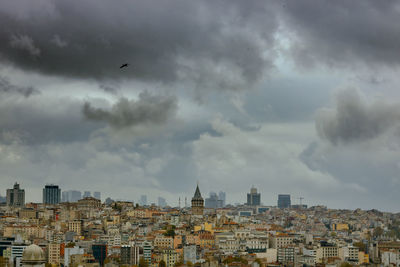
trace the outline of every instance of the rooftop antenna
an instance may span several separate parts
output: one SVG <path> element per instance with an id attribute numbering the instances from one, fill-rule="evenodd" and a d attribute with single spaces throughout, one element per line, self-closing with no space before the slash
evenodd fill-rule
<path id="1" fill-rule="evenodd" d="M 181 208 L 181 198 L 179 196 L 179 208 Z"/>
<path id="2" fill-rule="evenodd" d="M 185 197 L 185 209 L 187 206 L 187 197 Z"/>

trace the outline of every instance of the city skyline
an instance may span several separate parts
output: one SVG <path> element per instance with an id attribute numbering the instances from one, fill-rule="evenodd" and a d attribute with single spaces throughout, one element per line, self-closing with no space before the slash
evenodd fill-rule
<path id="1" fill-rule="evenodd" d="M 227 202 L 246 202 L 243 193 L 254 183 L 262 193 L 262 203 L 276 203 L 276 194 L 291 194 L 295 204 L 301 196 L 306 203 L 318 203 L 335 208 L 370 209 L 399 212 L 400 190 L 399 164 L 400 148 L 398 133 L 400 122 L 399 27 L 394 26 L 399 14 L 400 4 L 395 1 L 321 1 L 316 4 L 314 0 L 255 1 L 158 1 L 146 0 L 114 2 L 105 0 L 37 1 L 14 0 L 0 2 L 0 158 L 1 180 L 7 188 L 16 181 L 28 188 L 26 201 L 41 202 L 43 184 L 56 184 L 61 187 L 103 192 L 102 198 L 131 199 L 137 201 L 140 195 L 161 196 L 169 203 L 176 203 L 179 197 L 190 199 L 194 185 L 198 180 L 203 192 L 222 190 L 228 193 Z"/>

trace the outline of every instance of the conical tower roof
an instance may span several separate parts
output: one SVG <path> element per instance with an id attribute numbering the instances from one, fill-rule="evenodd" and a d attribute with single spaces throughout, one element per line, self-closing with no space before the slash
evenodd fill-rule
<path id="1" fill-rule="evenodd" d="M 203 199 L 200 192 L 198 185 L 197 185 L 195 193 L 193 198 L 191 199 Z"/>

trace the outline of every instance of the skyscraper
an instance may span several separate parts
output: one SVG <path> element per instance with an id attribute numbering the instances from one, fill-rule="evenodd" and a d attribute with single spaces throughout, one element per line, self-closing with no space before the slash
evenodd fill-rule
<path id="1" fill-rule="evenodd" d="M 11 189 L 7 189 L 6 194 L 6 201 L 8 206 L 18 206 L 16 207 L 24 206 L 25 202 L 25 193 L 24 189 L 20 189 L 20 187 L 18 183 L 15 183 L 13 188 Z"/>
<path id="2" fill-rule="evenodd" d="M 198 185 L 197 185 L 194 196 L 193 197 L 191 201 L 192 207 L 191 205 L 192 211 L 192 215 L 203 215 L 204 205 L 204 200 L 201 195 Z"/>
<path id="3" fill-rule="evenodd" d="M 247 203 L 245 203 L 249 206 L 256 206 L 260 205 L 260 201 L 261 197 L 260 193 L 257 193 L 257 189 L 254 187 L 252 187 L 250 191 L 251 192 L 247 194 Z"/>
<path id="4" fill-rule="evenodd" d="M 145 195 L 141 195 L 140 200 L 141 201 L 139 201 L 141 206 L 146 206 L 147 204 L 147 196 Z"/>
<path id="5" fill-rule="evenodd" d="M 84 191 L 83 198 L 90 197 L 91 197 L 91 192 L 89 191 Z"/>
<path id="6" fill-rule="evenodd" d="M 220 191 L 218 195 L 219 202 L 220 200 L 221 202 L 221 207 L 224 207 L 226 204 L 226 193 L 222 191 Z"/>
<path id="7" fill-rule="evenodd" d="M 278 197 L 278 208 L 282 208 L 280 209 L 286 208 L 290 208 L 291 204 L 290 194 L 279 194 Z"/>
<path id="8" fill-rule="evenodd" d="M 96 192 L 93 193 L 94 198 L 101 200 L 101 193 L 96 191 Z"/>
<path id="9" fill-rule="evenodd" d="M 218 197 L 216 193 L 214 192 L 210 192 L 209 194 L 209 198 L 206 198 L 205 201 L 205 207 L 208 208 L 218 208 Z"/>
<path id="10" fill-rule="evenodd" d="M 161 197 L 158 197 L 158 205 L 159 207 L 163 207 L 167 206 L 167 204 L 165 198 Z"/>
<path id="11" fill-rule="evenodd" d="M 60 203 L 61 197 L 61 190 L 58 185 L 54 185 L 53 184 L 49 185 L 46 185 L 44 189 L 43 190 L 43 203 L 46 204 L 56 204 Z"/>

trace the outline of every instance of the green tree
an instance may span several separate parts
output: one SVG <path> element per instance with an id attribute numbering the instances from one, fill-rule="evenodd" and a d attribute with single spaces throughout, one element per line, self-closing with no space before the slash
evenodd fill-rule
<path id="1" fill-rule="evenodd" d="M 186 264 L 188 267 L 193 267 L 193 263 L 191 261 L 187 261 Z"/>
<path id="2" fill-rule="evenodd" d="M 352 267 L 352 265 L 351 264 L 347 262 L 343 262 L 340 266 L 341 267 Z"/>

